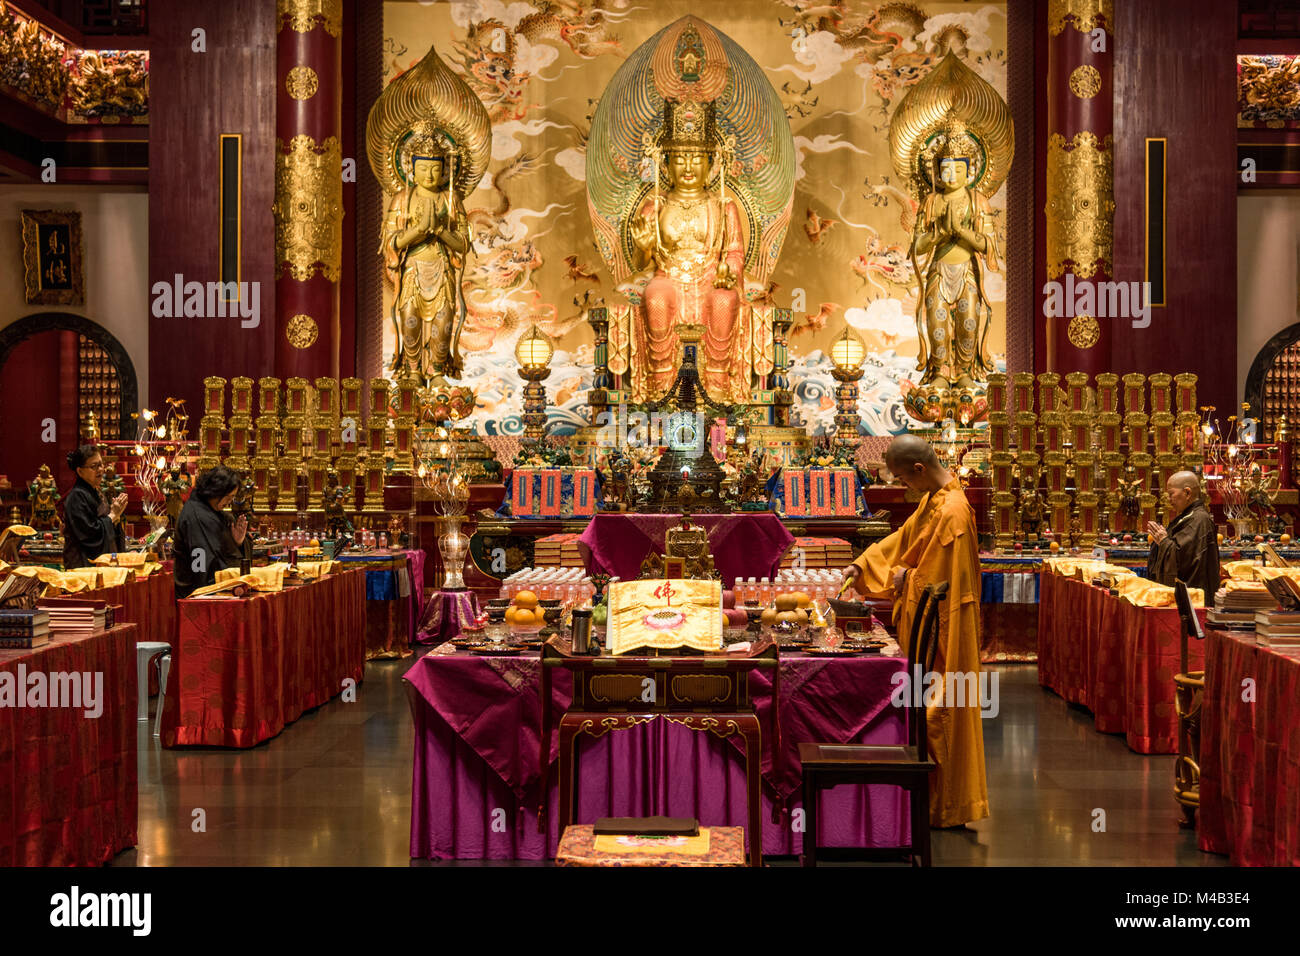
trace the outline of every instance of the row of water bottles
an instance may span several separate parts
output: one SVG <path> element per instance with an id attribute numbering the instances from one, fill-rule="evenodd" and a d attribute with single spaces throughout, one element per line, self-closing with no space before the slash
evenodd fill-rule
<path id="1" fill-rule="evenodd" d="M 842 573 L 834 569 L 807 569 L 781 569 L 773 582 L 767 577 L 736 578 L 734 586 L 736 605 L 768 607 L 780 593 L 806 592 L 815 603 L 820 604 L 837 596 L 842 580 Z"/>
<path id="2" fill-rule="evenodd" d="M 596 590 L 591 580 L 581 568 L 532 568 L 526 567 L 504 579 L 500 591 L 500 598 L 513 600 L 516 595 L 525 590 L 533 592 L 539 600 L 561 600 L 566 607 L 589 606 Z"/>

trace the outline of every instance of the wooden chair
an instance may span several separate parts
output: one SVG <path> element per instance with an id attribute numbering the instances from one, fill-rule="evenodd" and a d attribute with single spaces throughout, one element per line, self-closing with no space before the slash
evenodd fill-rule
<path id="1" fill-rule="evenodd" d="M 929 823 L 929 776 L 938 767 L 929 756 L 926 722 L 926 708 L 913 702 L 922 689 L 912 685 L 918 672 L 923 676 L 932 671 L 938 644 L 939 606 L 949 590 L 948 581 L 924 589 L 912 622 L 908 656 L 908 694 L 905 701 L 908 723 L 908 744 L 891 746 L 848 744 L 800 743 L 799 750 L 803 779 L 804 832 L 803 837 L 803 866 L 815 867 L 817 855 L 817 805 L 820 792 L 840 784 L 897 785 L 909 791 L 912 843 L 901 847 L 864 849 L 856 855 L 863 859 L 907 858 L 915 866 L 931 866 Z"/>
<path id="2" fill-rule="evenodd" d="M 1179 673 L 1174 676 L 1176 713 L 1179 719 L 1179 751 L 1174 770 L 1175 785 L 1173 791 L 1185 817 L 1178 822 L 1181 828 L 1193 828 L 1199 803 L 1199 769 L 1200 715 L 1205 684 L 1205 671 L 1189 671 L 1188 639 L 1204 640 L 1204 634 L 1200 622 L 1192 605 L 1186 584 L 1178 579 L 1174 584 L 1176 603 L 1181 621 Z"/>

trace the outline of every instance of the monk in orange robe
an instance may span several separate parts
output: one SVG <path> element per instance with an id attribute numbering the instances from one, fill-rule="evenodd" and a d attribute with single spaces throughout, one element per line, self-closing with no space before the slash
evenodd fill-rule
<path id="1" fill-rule="evenodd" d="M 975 515 L 957 479 L 942 466 L 930 444 L 915 435 L 897 437 L 886 450 L 885 465 L 907 487 L 924 495 L 915 512 L 900 529 L 868 548 L 843 573 L 858 591 L 877 598 L 893 597 L 897 634 L 905 652 L 923 588 L 948 580 L 949 594 L 940 606 L 938 642 L 933 670 L 937 673 L 975 674 L 973 687 L 979 687 L 980 567 Z M 938 766 L 930 785 L 931 826 L 954 827 L 989 816 L 979 696 L 973 701 L 946 700 L 927 709 L 927 730 L 930 753 Z"/>

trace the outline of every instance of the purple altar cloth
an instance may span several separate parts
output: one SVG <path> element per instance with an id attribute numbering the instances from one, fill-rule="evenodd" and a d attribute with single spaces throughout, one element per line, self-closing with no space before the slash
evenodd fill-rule
<path id="1" fill-rule="evenodd" d="M 544 840 L 538 828 L 540 713 L 538 705 L 540 661 L 537 655 L 490 659 L 449 652 L 450 646 L 418 658 L 405 676 L 415 729 L 410 853 L 416 859 L 553 859 L 558 845 L 558 741 L 552 740 L 548 832 Z M 604 816 L 693 816 L 706 825 L 746 825 L 743 753 L 738 745 L 661 720 L 580 742 L 580 823 Z M 793 655 L 781 658 L 780 734 L 783 757 L 780 777 L 772 776 L 769 740 L 763 744 L 763 852 L 767 855 L 796 855 L 801 852 L 802 822 L 797 745 L 801 742 L 904 743 L 906 734 L 904 712 L 889 705 L 892 675 L 906 668 L 903 658 L 866 657 L 829 660 Z M 894 846 L 908 840 L 907 799 L 897 787 L 839 786 L 821 794 L 819 844 L 823 846 Z M 751 685 L 765 736 L 772 702 L 770 680 L 757 671 Z M 571 676 L 561 671 L 555 675 L 553 707 L 557 722 L 571 698 Z M 790 816 L 773 823 L 776 799 L 785 797 Z"/>
<path id="2" fill-rule="evenodd" d="M 479 606 L 475 592 L 467 590 L 458 592 L 436 591 L 432 592 L 424 609 L 414 643 L 423 645 L 440 644 L 459 636 L 463 629 L 473 624 L 479 613 Z"/>
<path id="3" fill-rule="evenodd" d="M 794 539 L 776 515 L 770 512 L 727 514 L 697 514 L 692 516 L 694 522 L 706 530 L 714 562 L 727 588 L 738 575 L 775 576 L 782 556 Z M 638 575 L 642 561 L 651 549 L 663 553 L 666 530 L 679 524 L 681 515 L 600 513 L 593 517 L 579 538 L 578 545 L 588 573 L 605 572 L 625 580 L 634 580 Z"/>

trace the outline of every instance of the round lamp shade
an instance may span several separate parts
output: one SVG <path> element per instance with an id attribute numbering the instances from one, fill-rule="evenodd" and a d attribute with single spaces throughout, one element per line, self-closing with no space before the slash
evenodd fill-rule
<path id="1" fill-rule="evenodd" d="M 540 368 L 548 365 L 554 353 L 554 347 L 549 337 L 542 333 L 535 324 L 529 331 L 519 339 L 515 351 L 516 357 L 520 365 L 524 367 Z"/>
<path id="2" fill-rule="evenodd" d="M 866 348 L 863 339 L 850 327 L 846 325 L 843 331 L 835 340 L 831 347 L 830 354 L 832 362 L 836 368 L 842 371 L 852 371 L 860 368 L 866 356 Z"/>

